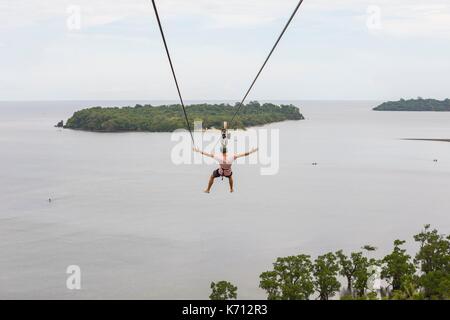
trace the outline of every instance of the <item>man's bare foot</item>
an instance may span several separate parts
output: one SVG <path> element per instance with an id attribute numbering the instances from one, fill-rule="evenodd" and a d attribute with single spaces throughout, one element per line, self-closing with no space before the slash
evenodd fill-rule
<path id="1" fill-rule="evenodd" d="M 230 193 L 233 193 L 234 191 L 234 189 L 230 189 Z"/>
<path id="2" fill-rule="evenodd" d="M 204 193 L 210 193 L 210 191 L 208 190 L 204 190 Z"/>

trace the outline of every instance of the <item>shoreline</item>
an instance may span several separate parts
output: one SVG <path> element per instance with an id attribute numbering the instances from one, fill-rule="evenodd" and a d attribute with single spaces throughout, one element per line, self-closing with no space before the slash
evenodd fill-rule
<path id="1" fill-rule="evenodd" d="M 443 142 L 450 142 L 450 139 L 437 139 L 421 138 L 405 138 L 401 140 L 416 141 L 426 141 Z"/>
<path id="2" fill-rule="evenodd" d="M 72 130 L 84 132 L 101 133 L 172 133 L 178 130 L 185 130 L 188 132 L 187 128 L 178 128 L 172 131 L 157 131 L 135 130 L 91 130 L 80 128 L 73 128 L 64 126 L 60 127 L 54 126 L 55 128 L 68 130 Z M 250 126 L 242 128 L 228 129 L 231 132 L 247 131 L 248 129 L 255 128 L 259 128 L 270 125 L 274 124 L 287 122 L 294 121 L 303 121 L 307 119 L 305 118 L 296 120 L 292 119 L 289 119 L 278 121 L 269 122 L 264 124 Z M 205 128 L 200 131 L 204 133 L 207 132 L 219 132 L 222 130 L 218 128 Z M 201 132 L 196 130 L 191 131 L 194 132 Z"/>

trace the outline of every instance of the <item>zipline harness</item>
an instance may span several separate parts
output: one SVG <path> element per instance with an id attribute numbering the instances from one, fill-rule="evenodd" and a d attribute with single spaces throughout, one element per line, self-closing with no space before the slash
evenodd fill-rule
<path id="1" fill-rule="evenodd" d="M 304 0 L 300 0 L 282 31 L 263 64 L 250 86 L 243 98 L 239 104 L 230 122 L 230 128 L 234 124 L 234 120 L 237 115 L 244 104 L 245 101 L 254 86 L 256 82 L 266 65 L 279 43 L 289 26 Z M 164 45 L 171 69 L 172 73 L 178 93 L 181 104 L 188 129 L 189 130 L 193 145 L 195 145 L 193 135 L 190 124 L 188 119 L 186 110 L 179 86 L 170 54 L 164 34 L 163 30 L 156 5 L 155 0 L 152 0 L 152 2 Z M 229 137 L 226 126 L 225 124 L 222 130 L 222 141 L 227 140 Z M 222 142 L 222 146 L 223 144 L 226 142 Z"/>

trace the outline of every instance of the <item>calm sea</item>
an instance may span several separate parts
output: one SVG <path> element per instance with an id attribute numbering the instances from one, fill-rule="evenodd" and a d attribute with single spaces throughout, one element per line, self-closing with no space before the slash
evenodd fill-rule
<path id="1" fill-rule="evenodd" d="M 238 165 L 234 167 L 236 193 L 228 194 L 226 181 L 218 181 L 209 195 L 202 193 L 213 165 L 174 165 L 170 158 L 174 144 L 169 133 L 94 133 L 57 129 L 52 126 L 62 119 L 66 120 L 75 110 L 90 106 L 135 104 L 126 101 L 104 102 L 66 102 L 0 102 L 0 299 L 20 298 L 105 299 L 127 298 L 148 299 L 208 299 L 210 281 L 227 280 L 237 284 L 239 298 L 265 298 L 265 293 L 258 286 L 260 273 L 269 269 L 276 257 L 304 253 L 314 256 L 339 249 L 356 250 L 367 243 L 378 247 L 377 256 L 387 253 L 396 238 L 408 240 L 407 247 L 413 254 L 416 247 L 411 237 L 428 222 L 444 233 L 450 231 L 450 143 L 401 140 L 405 138 L 450 138 L 450 113 L 407 113 L 370 111 L 378 102 L 344 102 L 290 101 L 301 108 L 307 120 L 272 124 L 264 128 L 280 129 L 280 169 L 278 175 L 261 176 L 258 165 Z M 82 276 L 82 290 L 73 292 L 66 288 L 66 268 L 70 265 L 80 265 Z"/>

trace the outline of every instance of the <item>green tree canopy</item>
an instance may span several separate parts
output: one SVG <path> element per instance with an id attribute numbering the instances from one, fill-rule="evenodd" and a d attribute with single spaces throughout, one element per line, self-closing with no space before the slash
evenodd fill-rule
<path id="1" fill-rule="evenodd" d="M 210 286 L 212 291 L 211 295 L 208 297 L 212 300 L 226 300 L 237 299 L 237 287 L 232 284 L 232 283 L 225 281 L 220 281 L 216 283 L 212 282 Z"/>
<path id="2" fill-rule="evenodd" d="M 347 293 L 350 295 L 353 289 L 353 278 L 356 271 L 356 268 L 354 263 L 353 260 L 343 253 L 343 249 L 336 252 L 336 254 L 340 267 L 340 274 L 346 278 L 347 282 Z"/>
<path id="3" fill-rule="evenodd" d="M 439 234 L 436 229 L 431 230 L 430 225 L 426 225 L 423 231 L 413 237 L 421 245 L 412 264 L 411 258 L 402 247 L 406 241 L 394 240 L 394 250 L 379 260 L 365 256 L 363 252 L 352 252 L 348 257 L 341 249 L 335 253 L 328 253 L 318 256 L 312 263 L 309 255 L 303 254 L 276 259 L 272 270 L 261 273 L 259 286 L 266 291 L 269 300 L 300 300 L 309 299 L 314 293 L 318 293 L 320 299 L 326 300 L 334 296 L 341 287 L 337 277 L 339 273 L 347 279 L 347 293 L 339 297 L 344 300 L 348 299 L 357 300 L 378 299 L 378 293 L 385 299 L 405 300 L 422 299 L 450 299 L 450 236 Z M 236 287 L 227 282 L 224 281 L 210 284 L 212 289 L 211 299 L 223 299 L 236 298 Z M 381 265 L 381 279 L 385 279 L 389 287 L 381 288 L 380 292 L 374 291 L 370 284 Z M 362 247 L 368 254 L 376 250 L 374 246 L 366 245 Z M 389 294 L 385 295 L 386 290 Z"/>
<path id="4" fill-rule="evenodd" d="M 307 300 L 314 293 L 314 285 L 312 277 L 312 264 L 309 255 L 302 255 L 292 256 L 277 259 L 273 266 L 273 270 L 271 271 L 263 272 L 260 276 L 260 288 L 264 289 L 268 294 L 268 300 Z"/>
<path id="5" fill-rule="evenodd" d="M 420 286 L 422 286 L 425 297 L 429 299 L 450 299 L 450 236 L 440 235 L 436 229 L 431 230 L 429 225 L 425 225 L 424 230 L 413 237 L 420 245 L 420 249 L 415 258 L 415 262 L 420 265 L 420 269 L 422 273 L 418 280 Z"/>
<path id="6" fill-rule="evenodd" d="M 406 241 L 396 240 L 394 242 L 394 247 L 393 251 L 382 259 L 382 265 L 381 278 L 386 280 L 389 285 L 391 286 L 393 291 L 400 290 L 405 283 L 406 280 L 410 281 L 415 272 L 415 268 L 411 260 L 411 258 L 407 253 L 406 255 L 406 250 L 401 248 L 401 247 Z"/>
<path id="7" fill-rule="evenodd" d="M 351 252 L 350 257 L 344 254 L 342 250 L 335 252 L 339 262 L 340 268 L 340 274 L 347 279 L 347 295 L 356 295 L 360 297 L 364 297 L 367 289 L 369 278 L 373 275 L 374 271 L 371 267 L 377 266 L 377 261 L 374 259 L 369 259 L 364 256 L 363 252 Z M 362 248 L 368 251 L 373 251 L 377 248 L 367 245 Z"/>
<path id="8" fill-rule="evenodd" d="M 353 277 L 355 293 L 357 296 L 361 297 L 365 296 L 368 285 L 369 278 L 374 274 L 375 270 L 371 268 L 376 265 L 376 259 L 369 259 L 364 256 L 362 252 L 351 253 L 352 260 L 355 267 L 355 271 Z"/>
<path id="9" fill-rule="evenodd" d="M 328 253 L 320 256 L 314 262 L 313 270 L 315 290 L 319 293 L 320 300 L 327 300 L 335 295 L 335 293 L 339 291 L 340 287 L 340 283 L 337 278 L 340 269 L 337 261 L 337 257 L 332 253 Z"/>

